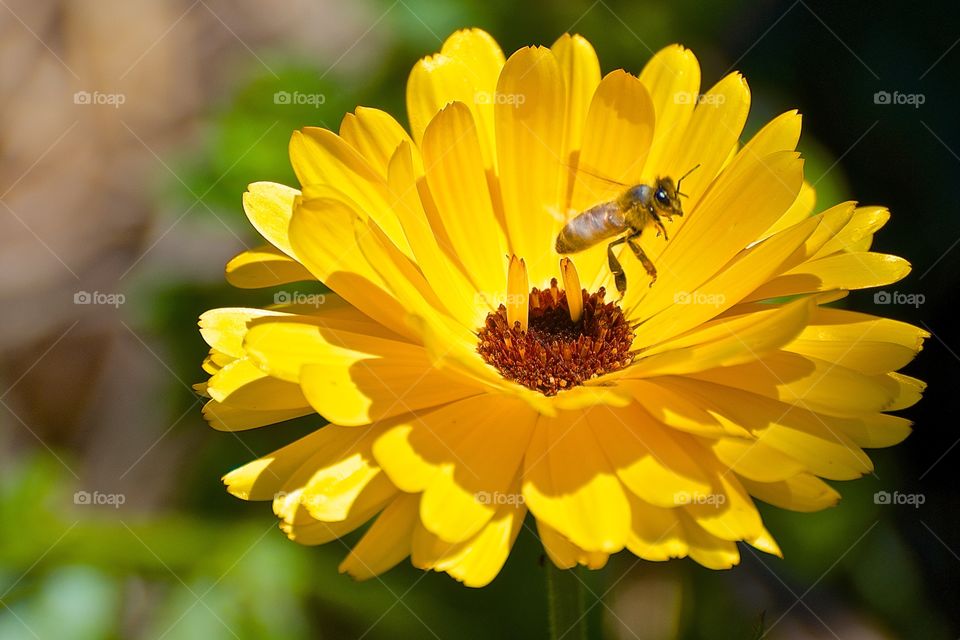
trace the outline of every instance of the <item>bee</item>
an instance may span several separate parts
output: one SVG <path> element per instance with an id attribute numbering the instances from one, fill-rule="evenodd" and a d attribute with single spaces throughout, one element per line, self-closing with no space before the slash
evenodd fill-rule
<path id="1" fill-rule="evenodd" d="M 696 169 L 699 164 L 674 183 L 671 177 L 658 177 L 653 184 L 637 184 L 626 189 L 616 199 L 598 204 L 578 214 L 566 223 L 556 238 L 555 247 L 558 254 L 568 254 L 580 252 L 608 238 L 620 236 L 607 245 L 608 266 L 614 277 L 616 287 L 622 300 L 626 290 L 626 276 L 613 248 L 621 244 L 627 244 L 651 278 L 650 287 L 656 282 L 657 272 L 653 263 L 640 246 L 638 239 L 645 228 L 652 225 L 657 228 L 657 235 L 667 239 L 667 232 L 662 219 L 672 220 L 673 216 L 682 216 L 683 212 L 680 197 L 686 195 L 679 191 L 682 180 Z"/>

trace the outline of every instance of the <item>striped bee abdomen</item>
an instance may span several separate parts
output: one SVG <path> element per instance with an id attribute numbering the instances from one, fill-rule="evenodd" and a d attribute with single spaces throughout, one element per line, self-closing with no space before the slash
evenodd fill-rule
<path id="1" fill-rule="evenodd" d="M 594 206 L 579 214 L 566 223 L 556 238 L 556 251 L 560 254 L 566 254 L 578 252 L 596 244 L 602 240 L 616 235 L 625 230 L 625 220 L 622 209 L 616 201 L 611 201 Z"/>

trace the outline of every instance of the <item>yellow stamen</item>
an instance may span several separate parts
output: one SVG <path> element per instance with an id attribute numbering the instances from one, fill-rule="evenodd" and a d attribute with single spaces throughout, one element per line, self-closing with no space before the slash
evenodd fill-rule
<path id="1" fill-rule="evenodd" d="M 575 324 L 579 322 L 582 316 L 583 310 L 583 304 L 582 291 L 578 275 L 572 260 L 565 257 L 560 260 L 561 273 L 564 281 L 564 288 L 571 320 Z"/>
<path id="2" fill-rule="evenodd" d="M 525 332 L 528 330 L 529 307 L 529 287 L 527 271 L 524 260 L 513 255 L 510 259 L 508 272 L 507 295 L 507 318 L 510 328 L 514 327 L 519 321 L 521 330 Z"/>

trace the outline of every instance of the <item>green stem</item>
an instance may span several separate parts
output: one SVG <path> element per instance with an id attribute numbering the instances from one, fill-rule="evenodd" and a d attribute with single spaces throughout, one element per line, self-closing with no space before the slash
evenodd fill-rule
<path id="1" fill-rule="evenodd" d="M 546 565 L 547 597 L 548 601 L 550 636 L 551 640 L 585 640 L 587 636 L 587 626 L 585 606 L 584 584 L 577 572 L 577 568 L 566 570 L 559 569 L 548 559 Z"/>

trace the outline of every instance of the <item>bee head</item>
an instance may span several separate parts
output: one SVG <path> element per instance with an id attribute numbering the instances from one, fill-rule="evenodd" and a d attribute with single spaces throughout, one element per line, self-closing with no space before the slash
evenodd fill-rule
<path id="1" fill-rule="evenodd" d="M 657 178 L 655 185 L 652 199 L 658 214 L 670 218 L 683 215 L 682 205 L 680 199 L 681 195 L 671 178 L 667 177 Z"/>
<path id="2" fill-rule="evenodd" d="M 653 195 L 653 202 L 659 214 L 666 216 L 669 220 L 673 215 L 682 216 L 683 212 L 680 197 L 684 197 L 687 195 L 680 191 L 681 182 L 691 173 L 697 169 L 700 165 L 698 164 L 685 174 L 674 184 L 672 178 L 668 177 L 662 177 L 657 179 Z"/>

